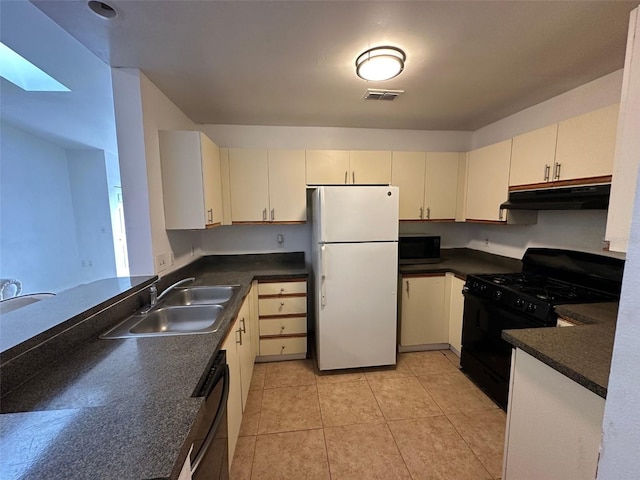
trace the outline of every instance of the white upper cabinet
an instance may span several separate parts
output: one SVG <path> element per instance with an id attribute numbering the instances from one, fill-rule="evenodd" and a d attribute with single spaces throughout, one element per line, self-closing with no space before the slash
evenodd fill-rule
<path id="1" fill-rule="evenodd" d="M 295 222 L 306 222 L 305 163 L 304 150 L 233 149 L 229 149 L 229 167 L 231 210 L 231 223 Z"/>
<path id="2" fill-rule="evenodd" d="M 516 186 L 537 184 L 551 181 L 555 163 L 555 159 L 558 124 L 554 124 L 514 137 L 513 140 L 509 186 Z"/>
<path id="3" fill-rule="evenodd" d="M 552 171 L 552 180 L 558 181 L 608 176 L 612 174 L 619 109 L 619 105 L 616 104 L 558 123 L 558 133 L 554 171 Z"/>
<path id="4" fill-rule="evenodd" d="M 391 183 L 392 165 L 392 153 L 389 151 L 349 151 L 350 165 L 350 176 L 349 183 L 354 184 L 385 184 L 387 185 Z"/>
<path id="5" fill-rule="evenodd" d="M 269 218 L 270 222 L 306 222 L 306 196 L 305 173 L 305 150 L 268 150 L 269 190 L 269 203 L 270 207 Z"/>
<path id="6" fill-rule="evenodd" d="M 467 167 L 466 217 L 467 221 L 505 221 L 504 213 L 499 206 L 508 199 L 508 189 L 512 139 L 510 139 L 469 152 Z"/>
<path id="7" fill-rule="evenodd" d="M 391 184 L 391 151 L 357 151 L 335 150 L 306 150 L 306 184 L 311 185 L 380 184 Z"/>
<path id="8" fill-rule="evenodd" d="M 219 148 L 207 137 L 199 131 L 159 131 L 159 136 L 165 220 L 165 229 L 202 229 L 220 225 L 222 220 L 222 193 Z"/>
<path id="9" fill-rule="evenodd" d="M 340 150 L 306 150 L 306 183 L 310 185 L 343 185 L 348 183 L 349 175 L 349 152 Z"/>
<path id="10" fill-rule="evenodd" d="M 233 223 L 267 222 L 269 217 L 268 155 L 266 149 L 229 149 L 230 190 L 231 194 L 231 218 Z"/>
<path id="11" fill-rule="evenodd" d="M 424 200 L 424 208 L 423 219 L 428 220 L 444 220 L 453 221 L 456 216 L 456 206 L 458 187 L 458 174 L 460 154 L 456 152 L 442 152 L 434 153 L 428 152 L 426 155 L 426 174 Z"/>
<path id="12" fill-rule="evenodd" d="M 424 207 L 426 155 L 424 152 L 394 152 L 392 162 L 392 185 L 399 187 L 399 220 L 422 220 L 424 213 Z"/>
<path id="13" fill-rule="evenodd" d="M 429 153 L 419 152 L 393 152 L 392 171 L 392 185 L 398 186 L 400 191 L 400 220 L 445 220 L 454 221 L 456 214 L 456 210 L 458 187 L 458 174 L 460 154 L 456 152 Z"/>
<path id="14" fill-rule="evenodd" d="M 637 9 L 631 13 L 628 41 L 627 45 L 622 90 L 620 110 L 620 121 L 616 144 L 616 149 L 605 238 L 609 243 L 609 251 L 626 252 L 628 244 L 640 161 L 640 97 L 640 16 Z"/>

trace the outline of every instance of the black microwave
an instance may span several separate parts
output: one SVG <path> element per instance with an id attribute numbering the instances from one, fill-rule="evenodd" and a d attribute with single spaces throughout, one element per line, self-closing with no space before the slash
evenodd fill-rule
<path id="1" fill-rule="evenodd" d="M 402 235 L 399 237 L 398 250 L 398 258 L 400 264 L 436 263 L 440 261 L 440 252 L 441 236 L 409 235 Z"/>

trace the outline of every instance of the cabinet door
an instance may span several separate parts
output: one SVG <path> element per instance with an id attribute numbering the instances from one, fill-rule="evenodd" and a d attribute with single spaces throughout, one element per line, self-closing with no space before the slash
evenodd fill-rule
<path id="1" fill-rule="evenodd" d="M 205 209 L 205 198 L 203 174 L 203 164 L 201 154 L 201 133 L 196 131 L 159 131 L 159 141 L 162 176 L 162 184 L 165 220 L 165 229 L 204 229 L 206 224 L 207 216 Z M 220 191 L 221 185 L 216 183 L 215 188 Z"/>
<path id="2" fill-rule="evenodd" d="M 422 219 L 424 212 L 425 172 L 425 152 L 393 152 L 392 165 L 392 185 L 399 187 L 399 220 L 418 220 Z"/>
<path id="3" fill-rule="evenodd" d="M 392 176 L 392 155 L 390 151 L 351 151 L 349 154 L 350 167 L 351 173 L 347 183 L 358 184 L 373 184 L 390 185 Z"/>
<path id="4" fill-rule="evenodd" d="M 619 107 L 619 105 L 615 104 L 559 123 L 556 156 L 555 176 L 555 180 L 577 179 L 612 175 Z"/>
<path id="5" fill-rule="evenodd" d="M 221 177 L 221 165 L 219 148 L 207 137 L 200 132 L 200 139 L 202 162 L 202 171 L 204 194 L 205 224 L 208 226 L 221 225 L 223 213 L 222 200 Z"/>
<path id="6" fill-rule="evenodd" d="M 270 210 L 268 219 L 273 222 L 306 222 L 306 195 L 305 172 L 305 150 L 269 150 L 268 154 Z"/>
<path id="7" fill-rule="evenodd" d="M 511 139 L 471 151 L 468 158 L 467 172 L 466 220 L 500 221 L 504 220 L 500 205 L 507 200 L 511 151 Z"/>
<path id="8" fill-rule="evenodd" d="M 502 478 L 522 480 L 595 480 L 602 435 L 602 424 L 605 400 L 552 368 L 519 349 L 514 349 L 510 382 L 504 468 Z"/>
<path id="9" fill-rule="evenodd" d="M 246 297 L 244 302 L 238 314 L 237 320 L 240 331 L 238 348 L 239 352 L 241 386 L 242 396 L 242 410 L 245 410 L 249 388 L 252 376 L 255 359 L 255 352 L 253 344 L 253 336 L 257 333 L 253 331 L 253 326 L 250 317 L 250 310 L 249 305 L 250 297 Z"/>
<path id="10" fill-rule="evenodd" d="M 349 183 L 348 179 L 349 171 L 349 152 L 338 150 L 306 150 L 306 183 L 309 185 L 341 185 Z"/>
<path id="11" fill-rule="evenodd" d="M 424 214 L 423 218 L 427 220 L 454 220 L 456 215 L 456 206 L 458 183 L 458 171 L 460 154 L 456 152 L 442 152 L 438 153 L 426 153 L 426 173 L 424 203 Z"/>
<path id="12" fill-rule="evenodd" d="M 230 176 L 231 212 L 232 223 L 253 222 L 268 222 L 269 207 L 268 164 L 267 149 L 229 149 Z"/>
<path id="13" fill-rule="evenodd" d="M 509 186 L 536 184 L 550 181 L 555 160 L 556 143 L 558 130 L 558 123 L 514 137 L 513 140 Z"/>
<path id="14" fill-rule="evenodd" d="M 462 291 L 465 281 L 452 275 L 450 297 L 449 322 L 449 342 L 448 342 L 459 356 L 461 352 L 461 343 L 464 303 L 464 298 Z"/>
<path id="15" fill-rule="evenodd" d="M 227 402 L 228 455 L 228 462 L 230 468 L 233 458 L 242 420 L 243 408 L 239 348 L 238 350 L 240 330 L 237 319 L 232 326 L 226 339 L 221 348 L 226 351 L 226 357 L 229 370 L 229 394 Z"/>
<path id="16" fill-rule="evenodd" d="M 402 298 L 401 313 L 400 342 L 401 346 L 410 346 L 448 343 L 448 324 L 444 314 L 445 286 L 445 274 L 436 276 L 410 277 L 402 276 Z"/>

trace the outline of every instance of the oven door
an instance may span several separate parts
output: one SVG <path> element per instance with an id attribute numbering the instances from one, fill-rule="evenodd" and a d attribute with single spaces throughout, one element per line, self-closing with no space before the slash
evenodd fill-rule
<path id="1" fill-rule="evenodd" d="M 465 292 L 462 341 L 461 367 L 472 380 L 502 407 L 506 409 L 508 394 L 511 360 L 512 346 L 501 338 L 502 330 L 509 329 L 534 328 L 542 325 L 526 317 L 520 312 L 514 311 L 505 306 L 486 299 L 481 298 Z"/>
<path id="2" fill-rule="evenodd" d="M 227 403 L 229 391 L 229 370 L 226 361 L 226 351 L 221 351 L 205 383 L 203 393 L 206 398 L 203 418 L 196 430 L 191 458 L 192 480 L 227 480 L 229 476 L 228 466 Z"/>

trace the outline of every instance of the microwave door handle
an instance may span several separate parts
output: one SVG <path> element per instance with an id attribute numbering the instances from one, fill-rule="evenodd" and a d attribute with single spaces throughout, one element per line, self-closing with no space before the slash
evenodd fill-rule
<path id="1" fill-rule="evenodd" d="M 227 364 L 224 364 L 221 375 L 223 376 L 223 390 L 221 399 L 217 409 L 214 421 L 200 450 L 192 463 L 192 474 L 195 474 L 201 464 L 204 457 L 208 451 L 215 437 L 221 422 L 225 415 L 224 415 L 229 395 L 229 368 Z"/>

